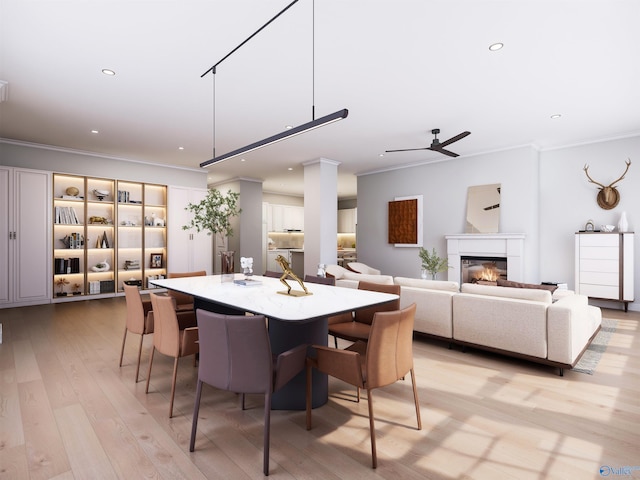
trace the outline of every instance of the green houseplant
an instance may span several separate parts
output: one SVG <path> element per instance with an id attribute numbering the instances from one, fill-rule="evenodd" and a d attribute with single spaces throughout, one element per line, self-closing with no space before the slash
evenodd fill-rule
<path id="1" fill-rule="evenodd" d="M 431 252 L 430 252 L 422 247 L 420 247 L 419 256 L 420 257 L 423 271 L 429 272 L 432 276 L 432 280 L 435 280 L 438 273 L 445 271 L 449 268 L 447 259 L 439 257 L 434 247 Z"/>
<path id="2" fill-rule="evenodd" d="M 233 230 L 231 224 L 231 218 L 240 214 L 241 210 L 238 205 L 239 193 L 230 191 L 225 194 L 216 189 L 209 189 L 206 196 L 200 202 L 195 204 L 189 203 L 185 209 L 193 214 L 193 217 L 188 225 L 181 227 L 185 230 L 195 228 L 197 232 L 206 231 L 208 235 L 216 234 L 220 234 L 226 237 L 233 236 Z M 228 277 L 232 278 L 234 269 L 233 251 L 221 252 L 221 270 L 224 278 Z"/>
<path id="3" fill-rule="evenodd" d="M 193 217 L 188 225 L 182 227 L 184 230 L 196 228 L 197 232 L 206 231 L 208 235 L 215 234 L 222 234 L 226 237 L 234 236 L 230 221 L 231 218 L 240 214 L 241 210 L 238 205 L 239 193 L 230 191 L 225 194 L 216 189 L 209 189 L 206 196 L 200 202 L 195 204 L 189 203 L 185 209 L 193 214 Z"/>

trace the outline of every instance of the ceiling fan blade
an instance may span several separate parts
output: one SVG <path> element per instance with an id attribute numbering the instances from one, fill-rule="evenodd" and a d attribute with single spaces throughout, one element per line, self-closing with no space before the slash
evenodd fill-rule
<path id="1" fill-rule="evenodd" d="M 428 149 L 453 157 L 457 157 L 460 155 L 458 154 L 450 151 L 443 148 L 442 148 L 441 144 L 435 147 L 429 147 Z"/>
<path id="2" fill-rule="evenodd" d="M 469 135 L 472 132 L 466 131 L 465 131 L 439 144 L 440 147 L 444 147 L 461 139 Z"/>
<path id="3" fill-rule="evenodd" d="M 390 150 L 386 150 L 385 153 L 402 152 L 411 151 L 426 150 L 431 148 L 427 147 L 425 148 L 420 148 L 404 149 Z"/>

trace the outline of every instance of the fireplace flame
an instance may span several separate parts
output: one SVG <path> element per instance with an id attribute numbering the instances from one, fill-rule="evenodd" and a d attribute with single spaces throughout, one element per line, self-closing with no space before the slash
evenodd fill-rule
<path id="1" fill-rule="evenodd" d="M 492 262 L 483 264 L 483 269 L 473 273 L 473 279 L 478 280 L 496 282 L 500 277 L 500 273 L 497 268 L 496 264 Z"/>

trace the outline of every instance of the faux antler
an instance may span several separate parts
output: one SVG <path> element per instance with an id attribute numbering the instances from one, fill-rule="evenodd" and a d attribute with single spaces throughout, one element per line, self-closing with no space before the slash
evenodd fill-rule
<path id="1" fill-rule="evenodd" d="M 619 178 L 608 185 L 609 188 L 613 187 L 614 184 L 622 180 L 625 176 L 628 171 L 631 164 L 631 162 L 629 158 L 628 159 L 625 163 L 626 163 L 626 168 L 624 172 Z M 583 168 L 590 182 L 595 184 L 598 185 L 603 188 L 607 188 L 606 186 L 592 179 L 589 174 L 588 171 L 589 166 L 585 164 Z"/>
<path id="2" fill-rule="evenodd" d="M 588 173 L 588 170 L 589 166 L 585 164 L 585 165 L 583 168 L 590 182 L 600 186 L 601 188 L 605 188 L 605 185 L 602 184 L 592 179 Z"/>
<path id="3" fill-rule="evenodd" d="M 621 177 L 620 177 L 609 185 L 611 187 L 613 187 L 614 184 L 622 180 L 625 176 L 628 171 L 631 164 L 630 158 L 627 158 L 629 159 L 625 162 L 626 164 L 626 168 L 624 172 Z"/>

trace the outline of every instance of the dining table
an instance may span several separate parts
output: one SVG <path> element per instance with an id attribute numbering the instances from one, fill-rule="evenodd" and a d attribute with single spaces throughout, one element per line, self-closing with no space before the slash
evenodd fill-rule
<path id="1" fill-rule="evenodd" d="M 326 346 L 328 342 L 328 318 L 335 315 L 397 300 L 398 296 L 394 294 L 305 282 L 306 294 L 297 282 L 290 279 L 285 280 L 291 286 L 292 294 L 287 294 L 287 286 L 280 279 L 255 275 L 248 277 L 243 274 L 234 274 L 232 279 L 229 275 L 213 275 L 149 280 L 156 287 L 180 292 L 193 296 L 195 309 L 201 309 L 224 314 L 237 315 L 256 314 L 265 316 L 268 323 L 268 330 L 272 353 L 276 355 L 301 344 Z M 284 387 L 272 395 L 272 408 L 279 410 L 304 410 L 306 403 L 306 377 L 304 369 Z M 326 375 L 314 370 L 312 381 L 312 407 L 317 408 L 328 401 L 328 379 Z"/>

